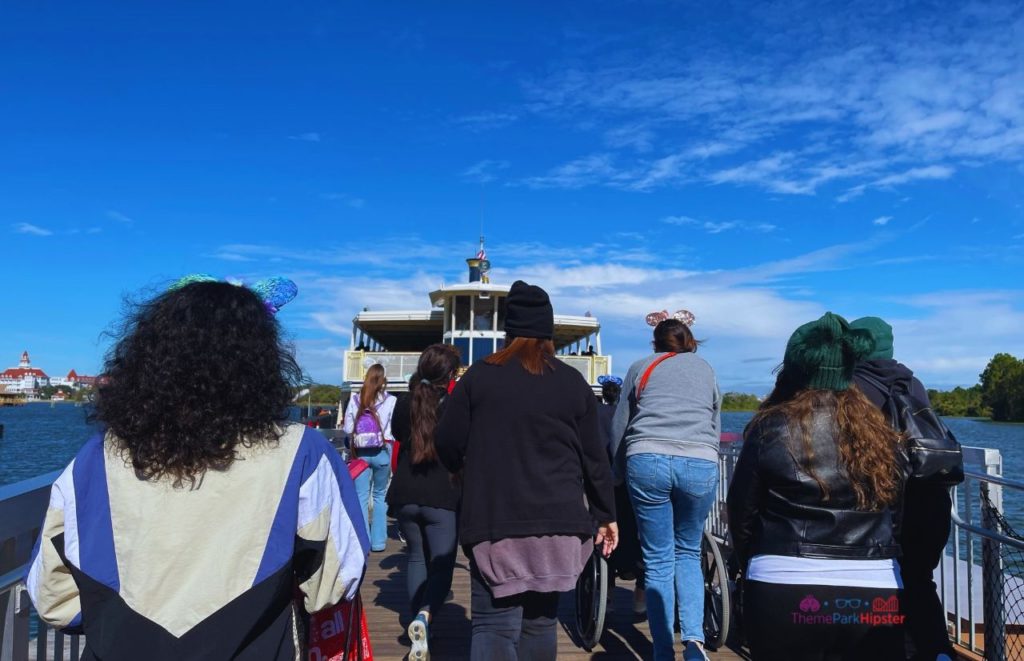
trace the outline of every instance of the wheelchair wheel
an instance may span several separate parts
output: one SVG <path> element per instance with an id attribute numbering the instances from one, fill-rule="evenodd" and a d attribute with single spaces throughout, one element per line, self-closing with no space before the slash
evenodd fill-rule
<path id="1" fill-rule="evenodd" d="M 728 569 L 721 552 L 719 544 L 709 532 L 704 531 L 701 556 L 704 585 L 704 621 L 705 647 L 715 651 L 725 644 L 729 633 L 731 614 L 731 597 L 728 576 Z"/>
<path id="2" fill-rule="evenodd" d="M 576 585 L 575 599 L 576 631 L 580 645 L 589 652 L 594 648 L 603 634 L 608 592 L 608 564 L 596 546 Z"/>

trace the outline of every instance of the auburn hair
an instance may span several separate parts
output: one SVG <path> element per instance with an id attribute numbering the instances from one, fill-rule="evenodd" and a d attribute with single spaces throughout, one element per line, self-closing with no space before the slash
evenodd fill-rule
<path id="1" fill-rule="evenodd" d="M 685 353 L 696 352 L 700 342 L 695 339 L 689 326 L 677 319 L 672 318 L 661 321 L 655 328 L 653 334 L 653 344 L 655 352 L 666 352 Z"/>
<path id="2" fill-rule="evenodd" d="M 555 348 L 552 340 L 536 338 L 507 337 L 504 348 L 499 351 L 484 358 L 484 362 L 496 365 L 503 365 L 516 358 L 528 373 L 536 375 L 542 375 L 546 368 L 553 368 L 554 362 Z"/>
<path id="3" fill-rule="evenodd" d="M 446 344 L 432 344 L 421 353 L 416 371 L 410 381 L 411 400 L 410 407 L 411 428 L 409 441 L 411 450 L 411 460 L 414 465 L 436 461 L 438 457 L 434 441 L 438 415 L 438 405 L 447 392 L 448 384 L 457 372 L 461 363 L 459 351 L 454 346 Z"/>
<path id="4" fill-rule="evenodd" d="M 901 435 L 890 426 L 878 408 L 871 403 L 854 384 L 842 391 L 802 389 L 794 392 L 789 397 L 770 395 L 748 427 L 752 428 L 762 420 L 773 415 L 782 415 L 788 420 L 790 434 L 789 450 L 805 473 L 815 480 L 821 490 L 824 502 L 829 499 L 829 488 L 811 468 L 814 455 L 812 427 L 815 413 L 825 411 L 831 419 L 842 465 L 846 472 L 856 498 L 858 511 L 877 511 L 894 504 L 899 496 L 902 482 L 899 449 Z"/>
<path id="5" fill-rule="evenodd" d="M 377 400 L 384 391 L 387 384 L 386 372 L 384 366 L 378 363 L 371 366 L 367 371 L 364 378 L 364 382 L 359 394 L 358 407 L 355 418 L 357 420 L 367 411 L 377 421 L 378 427 L 382 427 L 375 405 Z"/>

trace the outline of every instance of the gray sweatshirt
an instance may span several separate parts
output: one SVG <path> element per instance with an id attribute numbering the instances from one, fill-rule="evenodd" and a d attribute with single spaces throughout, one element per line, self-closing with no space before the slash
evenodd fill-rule
<path id="1" fill-rule="evenodd" d="M 665 360 L 655 367 L 638 403 L 636 389 L 643 374 L 652 361 L 664 354 L 655 354 L 635 362 L 629 369 L 623 384 L 623 392 L 613 418 L 611 448 L 614 457 L 619 457 L 620 444 L 624 444 L 624 456 L 648 453 L 688 457 L 717 461 L 720 438 L 720 419 L 721 399 L 714 372 L 708 363 L 694 353 L 682 353 Z"/>

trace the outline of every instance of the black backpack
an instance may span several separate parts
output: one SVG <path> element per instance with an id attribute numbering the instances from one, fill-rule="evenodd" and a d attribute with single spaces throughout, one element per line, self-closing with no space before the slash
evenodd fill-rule
<path id="1" fill-rule="evenodd" d="M 857 375 L 887 394 L 886 406 L 890 423 L 903 434 L 909 463 L 909 477 L 925 483 L 943 486 L 953 486 L 964 482 L 962 446 L 930 406 L 917 400 L 900 384 L 891 389 L 871 375 L 862 372 Z"/>

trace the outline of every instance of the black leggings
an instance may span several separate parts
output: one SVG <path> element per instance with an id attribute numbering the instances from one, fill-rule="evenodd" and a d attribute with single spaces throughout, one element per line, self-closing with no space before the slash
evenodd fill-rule
<path id="1" fill-rule="evenodd" d="M 408 545 L 407 582 L 410 612 L 414 615 L 423 608 L 434 614 L 441 607 L 451 587 L 457 552 L 457 532 L 456 515 L 454 511 L 412 504 L 406 504 L 399 509 L 397 515 L 399 528 Z"/>
<path id="2" fill-rule="evenodd" d="M 806 585 L 788 585 L 746 581 L 743 594 L 743 615 L 744 629 L 754 661 L 832 661 L 847 660 L 894 661 L 903 659 L 903 615 L 900 607 L 901 591 L 896 589 L 864 588 Z"/>

